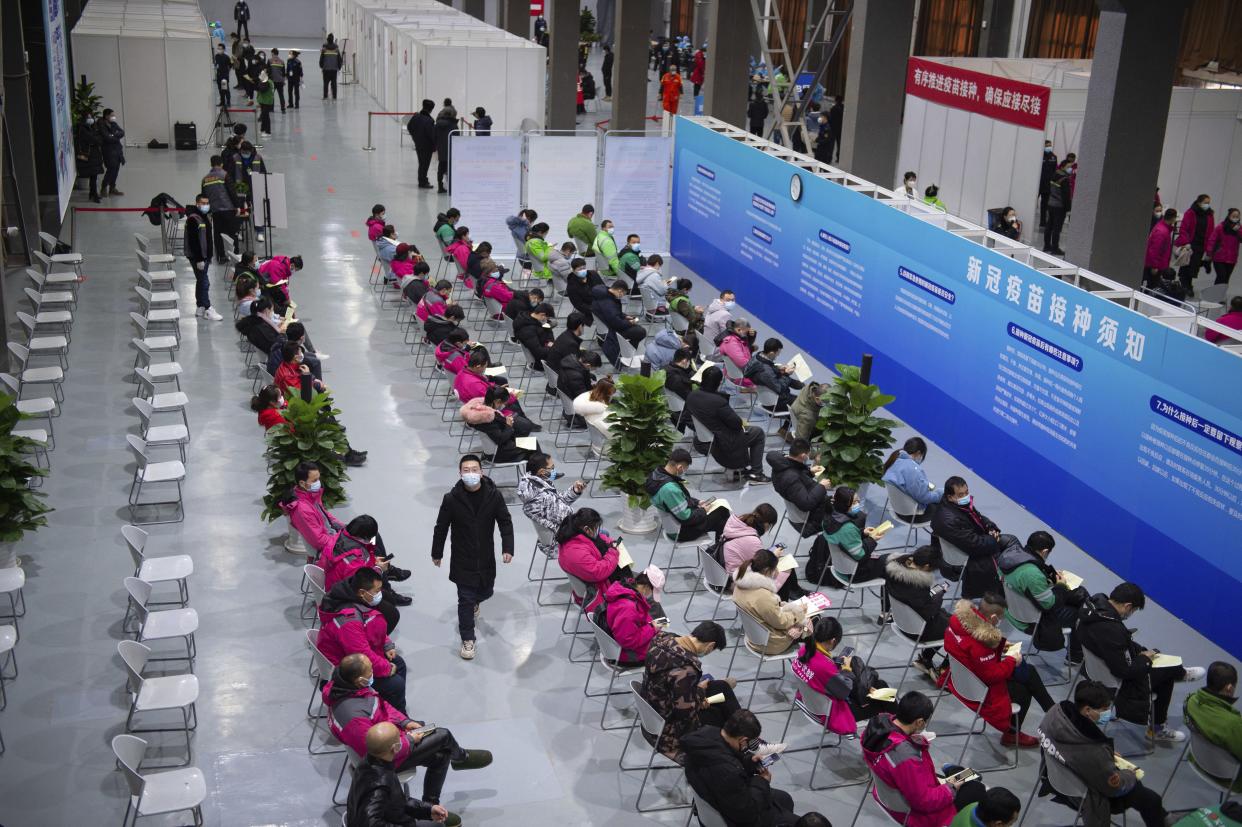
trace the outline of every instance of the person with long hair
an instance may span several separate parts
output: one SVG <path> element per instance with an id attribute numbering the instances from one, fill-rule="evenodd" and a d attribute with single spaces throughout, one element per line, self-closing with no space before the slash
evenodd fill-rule
<path id="1" fill-rule="evenodd" d="M 745 611 L 766 627 L 769 633 L 768 644 L 759 651 L 766 655 L 778 655 L 788 651 L 806 634 L 806 607 L 804 603 L 783 601 L 778 597 L 775 577 L 777 573 L 778 557 L 769 549 L 759 549 L 751 559 L 743 562 L 737 570 L 734 582 L 733 600 L 739 609 Z"/>
<path id="2" fill-rule="evenodd" d="M 913 516 L 914 522 L 921 523 L 929 520 L 943 495 L 934 484 L 929 481 L 921 466 L 927 455 L 927 444 L 921 437 L 913 436 L 906 440 L 901 449 L 892 452 L 884 463 L 882 481 L 896 487 L 925 509 L 918 515 L 909 515 L 896 512 L 901 519 L 910 520 Z"/>
<path id="3" fill-rule="evenodd" d="M 779 517 L 774 507 L 766 503 L 761 503 L 751 512 L 739 515 L 731 514 L 724 527 L 722 534 L 724 540 L 723 551 L 724 566 L 730 574 L 735 574 L 743 563 L 753 559 L 764 546 L 762 537 L 778 523 Z M 785 571 L 778 571 L 775 577 L 778 596 L 784 600 L 794 600 L 806 593 L 800 586 L 793 569 Z M 772 549 L 780 555 L 784 551 L 782 546 Z"/>
<path id="4" fill-rule="evenodd" d="M 603 435 L 606 440 L 609 435 L 609 424 L 610 416 L 609 407 L 616 390 L 616 384 L 610 376 L 604 376 L 597 380 L 591 389 L 577 396 L 573 401 L 574 413 L 584 418 L 587 424 Z"/>
<path id="5" fill-rule="evenodd" d="M 919 642 L 942 642 L 949 623 L 949 613 L 943 608 L 942 597 L 947 589 L 947 583 L 937 583 L 937 574 L 941 561 L 940 551 L 930 545 L 923 545 L 909 553 L 890 556 L 885 564 L 885 578 L 887 594 L 890 599 L 900 602 L 918 614 L 925 622 L 923 633 L 919 636 Z M 942 667 L 935 666 L 934 659 L 940 647 L 930 646 L 920 650 L 912 665 L 934 682 L 939 680 Z"/>
<path id="6" fill-rule="evenodd" d="M 639 665 L 644 662 L 650 643 L 660 629 L 652 618 L 652 605 L 655 601 L 655 587 L 648 570 L 637 574 L 633 579 L 623 578 L 608 583 L 604 590 L 605 616 L 609 633 L 622 648 L 622 653 L 617 662 L 621 665 Z"/>
<path id="7" fill-rule="evenodd" d="M 853 488 L 843 485 L 836 488 L 831 499 L 831 508 L 825 517 L 820 536 L 816 541 L 835 545 L 856 562 L 854 581 L 861 582 L 884 577 L 885 558 L 872 557 L 877 545 L 873 527 L 865 526 L 866 516 L 860 498 Z M 881 622 L 886 621 L 887 601 L 885 590 L 881 588 L 881 602 L 884 607 Z"/>
<path id="8" fill-rule="evenodd" d="M 580 508 L 564 520 L 557 532 L 556 537 L 559 547 L 558 561 L 562 570 L 587 584 L 587 594 L 573 594 L 574 600 L 583 606 L 584 611 L 593 612 L 604 600 L 604 591 L 608 583 L 619 578 L 632 576 L 631 569 L 619 567 L 619 555 L 618 542 L 602 531 L 603 518 L 592 508 Z"/>
<path id="9" fill-rule="evenodd" d="M 853 735 L 857 729 L 857 721 L 869 718 L 880 712 L 895 712 L 897 704 L 868 698 L 865 704 L 856 703 L 855 685 L 858 678 L 854 671 L 854 656 L 835 657 L 832 652 L 840 643 L 844 632 L 838 618 L 826 615 L 815 618 L 811 636 L 803 640 L 798 656 L 791 665 L 792 670 L 806 685 L 806 689 L 828 697 L 830 704 L 829 715 L 817 717 L 829 730 L 840 735 Z M 867 690 L 887 687 L 882 680 L 875 678 Z M 802 701 L 803 691 L 798 689 L 794 702 Z"/>

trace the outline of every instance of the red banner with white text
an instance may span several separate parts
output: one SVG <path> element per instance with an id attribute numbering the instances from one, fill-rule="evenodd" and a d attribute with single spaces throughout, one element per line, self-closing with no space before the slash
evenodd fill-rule
<path id="1" fill-rule="evenodd" d="M 1044 86 L 952 66 L 926 59 L 911 57 L 908 61 L 906 93 L 943 105 L 983 115 L 991 118 L 1042 131 L 1045 127 L 1051 88 Z"/>

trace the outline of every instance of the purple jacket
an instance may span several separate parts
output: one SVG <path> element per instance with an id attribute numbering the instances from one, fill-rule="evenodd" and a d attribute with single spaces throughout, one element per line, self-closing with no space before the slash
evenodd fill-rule
<path id="1" fill-rule="evenodd" d="M 300 533 L 310 547 L 318 554 L 323 554 L 326 545 L 329 549 L 335 538 L 330 533 L 344 529 L 344 524 L 335 518 L 322 504 L 322 491 L 309 492 L 296 485 L 294 491 L 294 500 L 290 503 L 281 503 L 280 506 L 290 521 L 291 525 Z"/>

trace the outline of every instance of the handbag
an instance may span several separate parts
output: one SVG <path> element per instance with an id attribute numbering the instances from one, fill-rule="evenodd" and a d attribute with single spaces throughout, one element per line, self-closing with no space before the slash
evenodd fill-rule
<path id="1" fill-rule="evenodd" d="M 1191 246 L 1188 244 L 1175 248 L 1170 265 L 1171 267 L 1178 268 L 1186 266 L 1190 263 L 1192 252 Z"/>

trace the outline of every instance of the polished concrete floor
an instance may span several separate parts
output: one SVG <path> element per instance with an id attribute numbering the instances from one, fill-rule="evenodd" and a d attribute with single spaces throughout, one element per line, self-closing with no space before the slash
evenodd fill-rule
<path id="1" fill-rule="evenodd" d="M 368 466 L 354 470 L 342 515 L 373 514 L 401 565 L 411 568 L 414 599 L 394 637 L 410 668 L 410 711 L 453 730 L 465 746 L 493 749 L 497 762 L 487 770 L 449 775 L 443 800 L 470 824 L 681 824 L 685 810 L 643 817 L 632 810 L 640 776 L 615 769 L 626 731 L 599 731 L 600 703 L 581 694 L 586 665 L 567 663 L 560 608 L 539 608 L 524 575 L 535 533 L 515 511 L 518 557 L 500 572 L 495 598 L 484 605 L 477 660 L 466 663 L 457 657 L 454 589 L 428 559 L 429 529 L 442 493 L 456 479 L 456 447 L 427 403 L 401 335 L 366 284 L 372 252 L 361 231 L 372 202 L 384 202 L 403 239 L 432 250 L 431 220 L 451 199 L 415 189 L 414 154 L 386 135 L 373 153 L 361 152 L 371 98 L 348 86 L 335 104 L 308 93 L 301 109 L 279 116 L 262 152 L 273 170 L 286 172 L 292 228 L 275 232 L 275 251 L 307 259 L 292 288 L 317 346 L 332 356 L 325 368 L 355 445 L 370 451 Z M 0 760 L 0 822 L 6 826 L 116 824 L 126 806 L 122 780 L 115 770 L 108 740 L 123 729 L 127 702 L 117 644 L 125 601 L 121 579 L 133 570 L 120 535 L 133 465 L 123 436 L 139 426 L 129 400 L 134 270 L 133 231 L 154 235 L 154 227 L 131 215 L 82 215 L 77 224 L 77 247 L 88 256 L 51 473 L 44 489 L 55 509 L 48 526 L 20 544 L 28 579 L 18 655 L 21 670 L 0 720 L 8 751 Z M 341 757 L 307 755 L 307 652 L 298 611 L 301 561 L 281 548 L 284 526 L 260 521 L 260 498 L 265 485 L 262 433 L 247 405 L 251 392 L 230 322 L 210 323 L 193 318 L 193 281 L 180 261 L 183 390 L 189 395 L 191 431 L 183 524 L 153 527 L 150 552 L 192 554 L 191 604 L 201 616 L 195 671 L 202 683 L 192 761 L 207 778 L 206 822 L 214 826 L 339 824 L 329 799 Z M 143 206 L 160 190 L 189 198 L 207 167 L 208 152 L 134 150 L 121 176 L 122 205 Z M 1023 537 L 1040 523 L 997 490 L 1005 480 L 980 480 L 933 446 L 927 465 L 933 480 L 964 470 L 980 507 L 1005 529 Z M 809 752 L 779 764 L 775 783 L 792 792 L 801 810 L 821 809 L 840 827 L 852 819 L 862 787 L 808 793 Z M 1184 655 L 1188 663 L 1205 663 L 1224 654 L 1156 605 L 1135 618 L 1147 645 Z M 1085 576 L 1092 590 L 1109 590 L 1118 578 L 1059 537 L 1055 561 Z M 779 735 L 789 700 L 769 681 L 756 695 L 768 735 Z M 1027 750 L 1018 771 L 987 776 L 1027 797 L 1039 757 Z M 1143 761 L 1151 784 L 1162 787 L 1180 750 L 1163 747 Z M 826 756 L 816 782 L 831 781 L 831 766 L 856 778 L 858 753 L 848 744 L 843 759 Z M 175 734 L 151 735 L 153 766 L 179 759 Z M 1175 801 L 1185 807 L 1206 800 L 1201 786 L 1183 769 Z M 778 500 L 767 487 L 727 495 L 736 507 Z M 968 718 L 946 701 L 932 728 L 960 729 Z M 1045 803 L 1026 823 L 1063 824 L 1069 811 Z M 970 751 L 975 764 L 990 760 L 991 733 Z M 212 289 L 216 305 L 231 318 L 223 277 Z M 945 760 L 956 757 L 962 739 L 945 739 L 937 748 Z M 615 523 L 619 500 L 591 502 Z M 877 657 L 890 664 L 902 655 L 896 646 L 882 645 Z M 708 657 L 707 669 L 723 675 L 728 654 Z M 669 614 L 680 620 L 685 597 L 669 596 Z M 869 804 L 861 818 L 873 826 L 886 822 Z M 1188 686 L 1178 686 L 1173 707 L 1176 724 Z M 678 773 L 662 773 L 655 785 L 671 791 Z M 700 279 L 696 291 L 706 304 L 712 288 Z M 812 734 L 802 725 L 790 738 L 805 743 Z M 184 817 L 149 823 L 185 824 Z"/>

